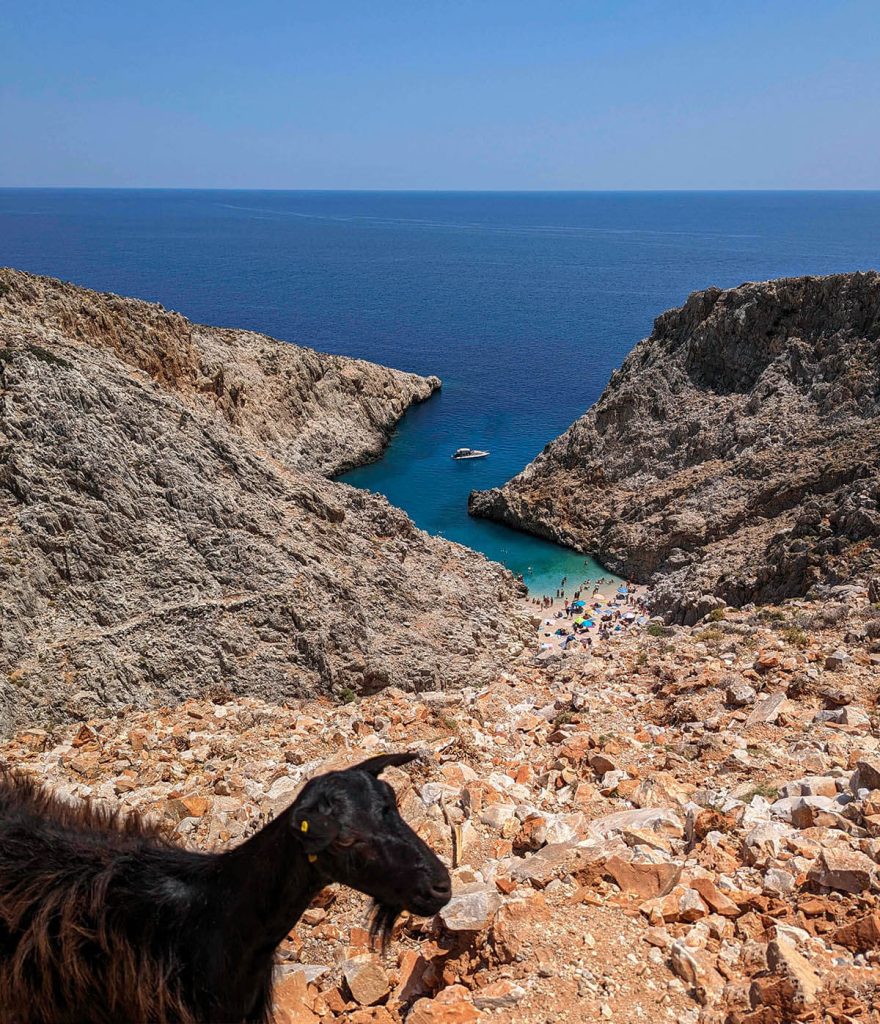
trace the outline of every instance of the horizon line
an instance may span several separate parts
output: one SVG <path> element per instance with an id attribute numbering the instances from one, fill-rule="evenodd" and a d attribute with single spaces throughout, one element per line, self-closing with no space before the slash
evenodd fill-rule
<path id="1" fill-rule="evenodd" d="M 373 193 L 448 194 L 608 194 L 708 193 L 873 193 L 880 192 L 880 187 L 796 186 L 777 187 L 749 186 L 710 187 L 706 186 L 606 188 L 490 188 L 388 187 L 312 187 L 156 185 L 0 185 L 0 191 L 135 191 L 218 192 L 239 191 L 246 192 Z"/>

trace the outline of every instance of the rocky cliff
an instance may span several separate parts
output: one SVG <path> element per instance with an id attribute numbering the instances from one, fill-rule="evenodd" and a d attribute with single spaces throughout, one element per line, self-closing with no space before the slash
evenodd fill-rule
<path id="1" fill-rule="evenodd" d="M 426 535 L 382 498 L 325 479 L 325 475 L 377 456 L 407 406 L 430 395 L 440 381 L 320 353 L 247 332 L 199 326 L 161 307 L 6 270 L 0 272 L 0 729 L 65 719 L 131 704 L 145 706 L 214 690 L 257 695 L 277 701 L 318 692 L 370 692 L 392 682 L 406 689 L 456 685 L 485 677 L 531 633 L 518 607 L 516 584 L 505 570 L 467 549 Z"/>
<path id="2" fill-rule="evenodd" d="M 535 532 L 596 555 L 609 569 L 654 584 L 655 605 L 671 620 L 690 621 L 719 601 L 734 605 L 801 595 L 820 582 L 842 583 L 877 572 L 880 553 L 880 274 L 871 272 L 748 283 L 725 292 L 714 287 L 692 295 L 682 307 L 664 313 L 612 377 L 599 401 L 504 488 L 471 495 L 470 512 Z"/>

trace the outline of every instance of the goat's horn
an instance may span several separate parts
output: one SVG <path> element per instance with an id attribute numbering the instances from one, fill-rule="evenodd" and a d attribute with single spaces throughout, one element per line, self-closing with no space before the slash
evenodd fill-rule
<path id="1" fill-rule="evenodd" d="M 352 766 L 351 770 L 358 770 L 365 771 L 377 777 L 386 767 L 404 765 L 417 759 L 419 755 L 413 751 L 400 753 L 379 755 L 368 759 L 356 765 Z"/>

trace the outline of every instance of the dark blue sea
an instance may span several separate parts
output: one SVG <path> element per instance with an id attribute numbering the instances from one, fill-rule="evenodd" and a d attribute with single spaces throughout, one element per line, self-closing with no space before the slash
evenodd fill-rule
<path id="1" fill-rule="evenodd" d="M 561 576 L 598 576 L 598 567 L 554 545 L 466 516 L 467 492 L 503 483 L 590 406 L 633 344 L 650 332 L 653 318 L 697 289 L 781 276 L 877 268 L 880 263 L 880 193 L 397 193 L 205 191 L 0 190 L 0 263 L 162 303 L 200 322 L 250 328 L 302 344 L 442 377 L 443 393 L 409 413 L 384 460 L 346 475 L 348 482 L 381 491 L 425 529 L 469 545 L 525 574 L 534 591 L 552 591 Z M 486 460 L 456 464 L 449 456 L 459 445 L 490 449 Z"/>

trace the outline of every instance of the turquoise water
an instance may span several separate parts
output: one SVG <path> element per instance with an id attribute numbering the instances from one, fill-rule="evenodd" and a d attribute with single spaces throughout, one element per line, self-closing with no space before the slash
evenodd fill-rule
<path id="1" fill-rule="evenodd" d="M 477 549 L 522 575 L 532 595 L 554 594 L 564 576 L 568 578 L 567 593 L 572 594 L 572 583 L 612 576 L 592 559 L 548 541 L 512 530 L 500 525 L 460 514 L 471 490 L 495 485 L 504 478 L 492 459 L 509 466 L 516 457 L 515 445 L 497 433 L 491 443 L 494 447 L 488 459 L 453 461 L 450 454 L 458 447 L 483 447 L 481 438 L 464 437 L 450 449 L 448 395 L 455 387 L 454 377 L 442 392 L 408 412 L 383 460 L 340 476 L 346 482 L 384 493 L 394 504 L 407 509 L 421 528 Z M 468 426 L 462 422 L 460 433 L 464 435 Z"/>
<path id="2" fill-rule="evenodd" d="M 472 546 L 531 576 L 532 589 L 553 591 L 562 575 L 576 580 L 584 560 L 571 552 L 466 515 L 468 491 L 503 483 L 593 403 L 632 345 L 650 331 L 654 317 L 696 289 L 778 276 L 874 268 L 880 263 L 880 193 L 711 193 L 409 193 L 69 190 L 0 190 L 0 262 L 105 290 L 152 299 L 202 322 L 255 328 L 283 339 L 443 378 L 444 392 L 408 415 L 384 460 L 347 476 L 349 481 L 383 492 L 424 528 Z M 459 446 L 488 448 L 490 459 L 454 464 L 449 455 Z"/>

